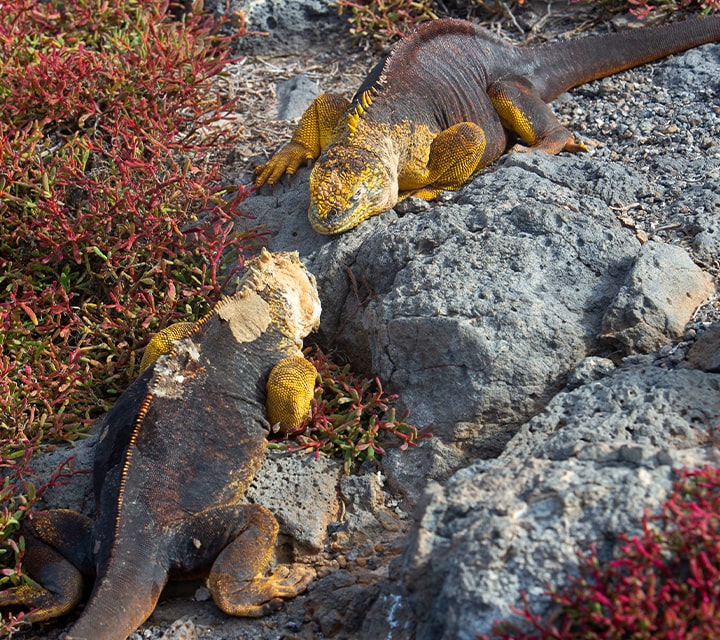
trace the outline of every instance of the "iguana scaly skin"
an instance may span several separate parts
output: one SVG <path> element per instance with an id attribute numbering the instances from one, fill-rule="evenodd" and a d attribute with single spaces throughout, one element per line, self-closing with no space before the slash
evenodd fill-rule
<path id="1" fill-rule="evenodd" d="M 94 522 L 72 511 L 43 511 L 23 520 L 26 543 L 25 568 L 41 587 L 26 585 L 0 593 L 0 606 L 24 606 L 35 610 L 24 618 L 30 622 L 42 621 L 72 611 L 82 599 L 83 574 L 94 576 L 94 587 L 83 613 L 67 634 L 66 640 L 124 640 L 152 613 L 168 579 L 208 574 L 209 591 L 218 607 L 230 615 L 259 616 L 274 610 L 281 600 L 304 591 L 313 574 L 305 565 L 282 566 L 267 578 L 261 575 L 270 558 L 278 528 L 275 518 L 263 506 L 238 503 L 264 458 L 269 425 L 264 415 L 265 385 L 272 368 L 280 362 L 302 357 L 301 341 L 319 322 L 320 305 L 313 279 L 294 254 L 263 254 L 250 265 L 237 293 L 222 301 L 165 354 L 148 367 L 118 400 L 101 421 L 93 473 L 97 515 Z"/>
<path id="2" fill-rule="evenodd" d="M 400 200 L 411 195 L 432 201 L 441 191 L 458 189 L 472 174 L 501 156 L 516 137 L 523 142 L 512 147 L 514 151 L 577 152 L 586 150 L 556 118 L 546 104 L 574 86 L 705 43 L 720 40 L 720 17 L 715 16 L 653 28 L 645 28 L 530 47 L 515 47 L 468 21 L 445 19 L 425 23 L 395 46 L 390 55 L 372 70 L 351 101 L 329 93 L 317 97 L 302 117 L 289 143 L 256 171 L 256 185 L 275 184 L 285 172 L 292 174 L 306 161 L 318 159 L 311 173 L 309 220 L 314 229 L 325 234 L 347 231 L 366 219 L 394 206 Z"/>
<path id="3" fill-rule="evenodd" d="M 271 424 L 281 432 L 286 432 L 300 427 L 307 420 L 315 389 L 318 373 L 313 364 L 301 356 L 294 356 L 283 360 L 274 367 L 270 373 L 267 384 L 267 413 Z"/>
<path id="4" fill-rule="evenodd" d="M 154 335 L 146 347 L 139 368 L 141 373 L 161 356 L 169 352 L 177 341 L 184 339 L 193 333 L 198 325 L 196 322 L 177 322 L 163 329 Z"/>
<path id="5" fill-rule="evenodd" d="M 266 405 L 267 414 L 273 431 L 287 432 L 302 426 L 308 417 L 318 372 L 312 364 L 302 356 L 291 356 L 282 360 L 274 366 L 269 375 L 266 387 L 267 396 Z M 175 343 L 191 335 L 199 324 L 190 322 L 178 322 L 167 327 L 155 334 L 146 347 L 140 366 L 141 372 L 149 366 L 159 357 L 170 351 Z"/>

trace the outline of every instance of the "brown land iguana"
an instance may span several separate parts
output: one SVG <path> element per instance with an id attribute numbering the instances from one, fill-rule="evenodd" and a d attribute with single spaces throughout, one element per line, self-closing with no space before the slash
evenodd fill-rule
<path id="1" fill-rule="evenodd" d="M 46 620 L 72 611 L 82 599 L 83 573 L 95 577 L 93 589 L 83 613 L 65 639 L 123 640 L 148 618 L 168 579 L 209 575 L 208 584 L 215 603 L 227 614 L 253 617 L 273 611 L 284 597 L 292 597 L 303 591 L 312 578 L 312 571 L 302 564 L 283 566 L 267 578 L 260 574 L 269 561 L 278 528 L 275 518 L 263 506 L 238 503 L 264 458 L 269 425 L 264 414 L 265 384 L 272 369 L 282 380 L 270 390 L 277 395 L 285 380 L 295 384 L 301 341 L 319 322 L 320 304 L 313 279 L 294 254 L 263 254 L 252 262 L 236 293 L 220 302 L 204 319 L 181 329 L 186 338 L 160 347 L 173 349 L 146 369 L 100 421 L 93 474 L 97 513 L 95 521 L 68 510 L 38 512 L 23 521 L 26 544 L 25 569 L 41 586 L 24 585 L 0 593 L 0 606 L 20 606 L 35 609 L 24 618 L 30 622 Z"/>
<path id="2" fill-rule="evenodd" d="M 432 201 L 441 191 L 458 189 L 475 172 L 502 156 L 513 137 L 523 141 L 511 148 L 516 151 L 577 152 L 586 150 L 557 119 L 546 104 L 574 86 L 708 42 L 720 41 L 720 16 L 690 20 L 661 27 L 637 29 L 528 47 L 517 47 L 503 41 L 473 23 L 452 18 L 423 23 L 417 30 L 400 41 L 386 58 L 371 71 L 351 101 L 330 93 L 317 97 L 302 117 L 289 143 L 256 171 L 256 185 L 275 184 L 285 172 L 292 174 L 307 160 L 318 160 L 311 173 L 309 220 L 315 230 L 327 234 L 343 232 L 411 195 Z"/>

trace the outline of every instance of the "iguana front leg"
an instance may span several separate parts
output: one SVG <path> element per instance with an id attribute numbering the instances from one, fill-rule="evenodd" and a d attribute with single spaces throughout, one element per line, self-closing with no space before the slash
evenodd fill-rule
<path id="1" fill-rule="evenodd" d="M 266 183 L 273 185 L 281 178 L 284 173 L 294 174 L 298 167 L 309 160 L 315 161 L 322 151 L 332 142 L 334 133 L 340 121 L 347 113 L 350 103 L 347 99 L 335 94 L 326 93 L 315 98 L 308 109 L 304 113 L 292 136 L 291 141 L 284 146 L 266 163 L 257 167 L 255 171 L 255 184 L 261 186 Z"/>
<path id="2" fill-rule="evenodd" d="M 520 152 L 541 151 L 556 155 L 562 151 L 577 152 L 587 151 L 585 145 L 576 142 L 572 133 L 560 123 L 550 108 L 533 89 L 531 85 L 521 79 L 494 82 L 488 89 L 488 95 L 500 117 L 504 127 L 518 135 L 528 145 L 516 144 L 511 150 Z"/>
<path id="3" fill-rule="evenodd" d="M 171 350 L 174 343 L 187 337 L 192 334 L 196 326 L 195 322 L 177 322 L 161 330 L 152 337 L 145 349 L 139 368 L 140 372 L 144 371 L 148 367 L 158 358 Z"/>
<path id="4" fill-rule="evenodd" d="M 284 433 L 301 427 L 308 419 L 311 402 L 314 396 L 316 380 L 318 373 L 314 365 L 302 356 L 291 356 L 282 360 L 274 366 L 269 375 L 266 387 L 267 392 L 266 409 L 270 423 L 280 431 Z"/>
<path id="5" fill-rule="evenodd" d="M 459 189 L 479 167 L 486 147 L 486 139 L 483 129 L 477 124 L 470 122 L 463 122 L 452 126 L 438 134 L 431 143 L 427 162 L 424 166 L 418 162 L 410 162 L 403 168 L 398 177 L 399 199 L 411 196 L 433 201 L 441 191 Z"/>

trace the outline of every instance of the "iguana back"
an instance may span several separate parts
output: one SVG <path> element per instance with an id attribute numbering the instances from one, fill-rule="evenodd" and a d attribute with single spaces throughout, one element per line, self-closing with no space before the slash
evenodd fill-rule
<path id="1" fill-rule="evenodd" d="M 278 529 L 277 521 L 262 505 L 242 504 L 242 495 L 263 461 L 269 426 L 265 415 L 266 382 L 271 371 L 288 359 L 302 358 L 301 341 L 319 322 L 320 305 L 313 279 L 294 254 L 271 254 L 265 251 L 252 262 L 238 292 L 220 302 L 205 318 L 191 325 L 187 335 L 143 372 L 100 421 L 93 473 L 97 512 L 95 522 L 77 513 L 61 510 L 36 513 L 24 523 L 29 571 L 41 586 L 11 589 L 0 594 L 0 606 L 22 605 L 34 609 L 25 619 L 34 623 L 71 612 L 82 598 L 81 571 L 94 577 L 92 593 L 80 617 L 67 634 L 67 640 L 123 640 L 151 614 L 167 580 L 209 574 L 208 585 L 216 605 L 230 615 L 259 616 L 278 608 L 282 598 L 299 594 L 312 579 L 312 571 L 304 565 L 285 565 L 265 578 L 261 572 L 269 561 Z"/>

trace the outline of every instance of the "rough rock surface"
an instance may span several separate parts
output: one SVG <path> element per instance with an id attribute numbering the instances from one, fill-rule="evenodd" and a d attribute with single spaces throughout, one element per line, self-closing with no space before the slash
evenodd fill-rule
<path id="1" fill-rule="evenodd" d="M 711 372 L 720 373 L 720 322 L 716 322 L 703 331 L 689 350 L 687 360 L 690 367 L 696 368 L 704 371 Z"/>
<path id="2" fill-rule="evenodd" d="M 561 584 L 576 568 L 575 551 L 595 544 L 601 559 L 609 559 L 617 549 L 617 533 L 639 534 L 639 516 L 644 508 L 659 504 L 667 497 L 673 480 L 673 469 L 720 463 L 715 425 L 720 425 L 720 376 L 687 370 L 675 371 L 635 365 L 554 398 L 545 410 L 524 426 L 497 459 L 477 461 L 454 475 L 447 483 L 430 485 L 420 520 L 412 534 L 399 568 L 397 596 L 403 596 L 416 620 L 417 639 L 473 640 L 477 633 L 487 633 L 495 620 L 513 617 L 508 605 L 520 602 L 520 590 L 526 590 L 537 612 L 549 601 L 542 595 L 548 583 Z M 384 637 L 379 626 L 372 626 L 373 637 Z M 376 613 L 371 620 L 386 620 L 389 615 Z"/>
<path id="3" fill-rule="evenodd" d="M 602 331 L 604 337 L 619 345 L 625 353 L 648 353 L 658 349 L 671 338 L 679 338 L 698 307 L 714 293 L 715 286 L 712 278 L 701 270 L 684 250 L 676 246 L 649 241 L 642 248 L 625 282 L 602 319 Z"/>
<path id="4" fill-rule="evenodd" d="M 297 249 L 317 276 L 324 312 L 319 339 L 351 356 L 356 366 L 379 375 L 388 390 L 400 393 L 417 425 L 433 422 L 435 437 L 411 453 L 389 452 L 379 476 L 375 468 L 341 479 L 336 465 L 315 471 L 302 461 L 302 486 L 320 493 L 287 493 L 298 468 L 271 457 L 255 483 L 284 523 L 281 554 L 301 554 L 318 568 L 318 580 L 276 614 L 252 622 L 220 615 L 201 590 L 162 602 L 148 623 L 132 638 L 270 639 L 279 638 L 468 638 L 488 630 L 494 618 L 506 615 L 522 587 L 530 593 L 534 608 L 543 609 L 545 581 L 558 584 L 575 569 L 575 550 L 595 541 L 607 558 L 616 550 L 616 535 L 635 531 L 644 508 L 655 509 L 671 487 L 673 467 L 719 461 L 711 430 L 720 423 L 720 377 L 718 370 L 717 303 L 704 304 L 682 336 L 664 320 L 652 324 L 654 354 L 621 358 L 628 351 L 644 351 L 647 323 L 625 339 L 622 352 L 602 338 L 604 317 L 611 304 L 647 314 L 658 306 L 643 283 L 654 283 L 667 262 L 648 260 L 647 238 L 673 246 L 660 249 L 674 267 L 693 263 L 717 277 L 720 197 L 719 45 L 712 45 L 579 88 L 555 102 L 555 110 L 592 150 L 585 156 L 510 155 L 500 160 L 456 193 L 431 204 L 412 201 L 367 222 L 345 235 L 330 238 L 313 233 L 307 222 L 307 170 L 247 199 L 247 208 L 270 232 L 269 249 Z M 252 9 L 249 27 L 273 32 L 247 42 L 265 53 L 292 45 L 295 31 L 306 48 L 304 29 L 322 30 L 304 18 L 314 10 L 332 25 L 326 3 L 235 2 L 230 7 Z M 46 497 L 52 504 L 89 510 L 88 495 L 74 484 Z M 639 280 L 632 300 L 620 296 L 643 263 L 648 277 Z M 417 504 L 414 526 L 401 508 Z M 668 315 L 677 311 L 674 303 L 664 307 Z"/>
<path id="5" fill-rule="evenodd" d="M 614 300 L 618 315 L 635 313 L 642 318 L 655 317 L 624 338 L 626 351 L 645 351 L 650 340 L 658 344 L 675 338 L 702 300 L 712 293 L 709 281 L 680 246 L 644 247 L 619 221 L 606 200 L 620 197 L 635 200 L 652 189 L 646 178 L 618 162 L 593 163 L 583 156 L 516 155 L 508 156 L 445 202 L 431 206 L 424 203 L 405 213 L 389 212 L 365 223 L 349 234 L 330 239 L 311 234 L 303 217 L 307 201 L 307 171 L 291 179 L 292 187 L 280 186 L 270 195 L 257 195 L 247 204 L 262 223 L 282 227 L 269 244 L 274 250 L 296 245 L 316 275 L 323 304 L 322 335 L 376 374 L 404 399 L 418 423 L 432 422 L 435 439 L 423 448 L 423 463 L 393 453 L 386 468 L 391 484 L 415 501 L 425 479 L 443 479 L 469 458 L 495 456 L 520 425 L 540 409 L 567 381 L 567 374 L 584 357 L 615 349 L 602 343 L 603 319 Z M 668 274 L 695 274 L 695 284 L 682 288 Z M 633 296 L 624 295 L 629 277 L 634 284 Z M 658 301 L 658 283 L 669 283 Z"/>
<path id="6" fill-rule="evenodd" d="M 306 76 L 300 75 L 285 81 L 279 82 L 276 88 L 278 119 L 283 120 L 294 120 L 299 119 L 312 101 L 319 93 L 319 89 L 316 84 Z"/>
<path id="7" fill-rule="evenodd" d="M 337 6 L 329 0 L 205 0 L 205 9 L 228 15 L 242 11 L 249 34 L 238 41 L 238 45 L 244 53 L 279 54 L 301 51 L 310 46 L 317 48 L 328 46 L 329 36 L 333 36 L 341 29 Z"/>

